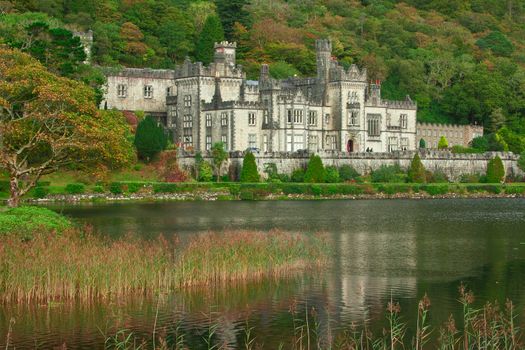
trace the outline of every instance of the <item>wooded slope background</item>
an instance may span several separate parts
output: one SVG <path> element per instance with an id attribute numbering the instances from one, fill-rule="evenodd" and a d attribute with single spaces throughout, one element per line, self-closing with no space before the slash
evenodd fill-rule
<path id="1" fill-rule="evenodd" d="M 80 65 L 82 54 L 70 48 L 79 44 L 59 31 L 64 29 L 85 31 L 91 29 L 94 34 L 93 62 L 99 65 L 162 68 L 171 68 L 189 56 L 192 60 L 211 61 L 214 41 L 224 39 L 238 42 L 238 62 L 244 66 L 249 78 L 257 79 L 261 63 L 270 63 L 272 76 L 280 78 L 292 75 L 305 76 L 315 75 L 315 38 L 332 38 L 335 56 L 345 65 L 355 64 L 368 68 L 370 79 L 383 81 L 383 98 L 402 99 L 408 94 L 419 103 L 418 119 L 422 121 L 483 124 L 488 135 L 485 140 L 487 148 L 522 153 L 525 149 L 525 0 L 251 0 L 190 1 L 186 0 L 0 0 L 0 39 L 9 45 L 29 52 L 58 73 L 82 80 L 96 87 L 102 79 L 99 74 Z"/>

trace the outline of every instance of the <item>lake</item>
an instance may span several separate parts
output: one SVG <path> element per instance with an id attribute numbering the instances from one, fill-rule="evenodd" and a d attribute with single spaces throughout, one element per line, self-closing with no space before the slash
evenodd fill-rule
<path id="1" fill-rule="evenodd" d="M 520 315 L 525 315 L 525 199 L 437 199 L 433 200 L 352 200 L 302 201 L 259 201 L 122 203 L 67 205 L 55 205 L 51 208 L 92 226 L 97 233 L 117 238 L 130 232 L 137 233 L 148 239 L 176 234 L 184 241 L 199 232 L 211 230 L 238 229 L 270 230 L 274 228 L 301 233 L 323 231 L 327 233 L 335 248 L 332 263 L 321 271 L 303 274 L 284 280 L 269 280 L 217 290 L 209 289 L 188 290 L 150 299 L 138 297 L 109 304 L 81 305 L 62 304 L 19 306 L 4 306 L 0 311 L 0 348 L 4 348 L 9 321 L 13 318 L 12 337 L 16 348 L 51 348 L 66 344 L 68 348 L 88 349 L 102 347 L 105 337 L 118 329 L 128 329 L 139 335 L 151 334 L 153 330 L 171 340 L 184 330 L 188 344 L 195 344 L 210 332 L 210 325 L 218 325 L 213 329 L 215 339 L 234 348 L 242 344 L 246 325 L 254 328 L 252 334 L 264 348 L 275 349 L 282 339 L 286 349 L 293 334 L 293 325 L 289 307 L 297 304 L 299 316 L 314 308 L 320 331 L 326 338 L 348 329 L 352 323 L 361 325 L 366 319 L 374 331 L 379 333 L 384 324 L 386 304 L 391 298 L 400 302 L 404 320 L 414 329 L 418 301 L 426 292 L 431 300 L 431 324 L 438 327 L 452 314 L 459 315 L 458 288 L 462 281 L 475 292 L 477 306 L 488 300 L 503 303 L 507 297 L 513 300 Z"/>

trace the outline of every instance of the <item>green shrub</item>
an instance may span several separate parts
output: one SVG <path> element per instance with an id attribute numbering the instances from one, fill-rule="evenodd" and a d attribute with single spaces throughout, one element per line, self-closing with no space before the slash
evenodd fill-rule
<path id="1" fill-rule="evenodd" d="M 67 184 L 65 188 L 66 193 L 74 195 L 75 194 L 81 194 L 85 193 L 85 185 L 82 183 L 70 183 L 72 184 Z"/>
<path id="2" fill-rule="evenodd" d="M 66 229 L 73 226 L 71 222 L 65 217 L 53 211 L 46 208 L 40 207 L 22 206 L 24 207 L 12 208 L 0 213 L 0 235 L 4 234 L 15 234 L 25 240 L 32 238 L 34 234 L 40 230 L 47 232 L 61 233 Z"/>
<path id="3" fill-rule="evenodd" d="M 487 168 L 486 179 L 487 183 L 497 183 L 504 182 L 505 178 L 505 171 L 503 163 L 500 157 L 496 155 L 496 157 L 490 160 L 487 166 Z"/>
<path id="4" fill-rule="evenodd" d="M 461 174 L 460 177 L 459 182 L 462 183 L 480 183 L 481 175 L 479 174 Z"/>
<path id="5" fill-rule="evenodd" d="M 213 169 L 210 163 L 206 161 L 202 161 L 199 166 L 199 179 L 197 180 L 204 182 L 210 182 L 213 178 Z"/>
<path id="6" fill-rule="evenodd" d="M 320 183 L 324 182 L 325 178 L 325 170 L 321 158 L 317 155 L 312 154 L 310 158 L 306 172 L 305 171 L 304 182 L 311 183 Z"/>
<path id="7" fill-rule="evenodd" d="M 123 187 L 121 183 L 119 182 L 112 182 L 111 184 L 110 182 L 109 189 L 110 193 L 115 194 L 113 195 L 118 195 L 123 193 Z"/>
<path id="8" fill-rule="evenodd" d="M 426 181 L 426 171 L 423 165 L 419 155 L 420 154 L 416 153 L 413 158 L 411 165 L 408 171 L 407 177 L 409 182 L 416 183 L 425 183 Z"/>
<path id="9" fill-rule="evenodd" d="M 241 186 L 237 184 L 233 184 L 229 186 L 229 191 L 232 196 L 239 196 L 240 194 Z"/>
<path id="10" fill-rule="evenodd" d="M 302 168 L 298 168 L 293 171 L 291 175 L 291 181 L 293 182 L 300 183 L 304 182 L 305 174 L 305 170 Z"/>
<path id="11" fill-rule="evenodd" d="M 345 195 L 355 195 L 362 194 L 365 192 L 364 187 L 360 185 L 346 184 L 339 184 L 338 189 L 339 193 Z"/>
<path id="12" fill-rule="evenodd" d="M 463 154 L 478 153 L 482 153 L 482 151 L 478 149 L 470 147 L 466 147 L 459 145 L 454 145 L 451 150 L 452 150 L 452 153 Z"/>
<path id="13" fill-rule="evenodd" d="M 141 190 L 140 189 L 144 188 L 144 183 L 136 182 L 130 182 L 126 184 L 127 188 L 127 191 L 130 193 L 136 193 Z"/>
<path id="14" fill-rule="evenodd" d="M 449 145 L 448 142 L 448 141 L 445 136 L 441 136 L 441 137 L 438 143 L 438 149 L 442 150 L 443 149 L 447 149 Z"/>
<path id="15" fill-rule="evenodd" d="M 377 183 L 384 183 L 405 182 L 405 178 L 406 176 L 398 165 L 394 165 L 390 166 L 386 165 L 382 165 L 381 167 L 371 173 L 371 178 L 372 182 Z"/>
<path id="16" fill-rule="evenodd" d="M 38 186 L 34 187 L 32 191 L 32 195 L 34 198 L 41 199 L 46 197 L 49 193 L 49 188 L 47 187 Z"/>
<path id="17" fill-rule="evenodd" d="M 244 155 L 243 164 L 240 177 L 240 181 L 250 183 L 256 183 L 260 181 L 260 177 L 255 160 L 255 156 L 250 151 Z"/>
<path id="18" fill-rule="evenodd" d="M 421 188 L 430 195 L 434 196 L 436 195 L 440 195 L 447 194 L 449 191 L 449 185 L 447 184 L 429 184 L 421 186 L 423 187 Z"/>
<path id="19" fill-rule="evenodd" d="M 525 186 L 517 186 L 507 185 L 505 188 L 505 193 L 508 194 L 520 194 L 520 195 L 525 193 Z"/>
<path id="20" fill-rule="evenodd" d="M 283 193 L 288 194 L 305 194 L 309 192 L 309 187 L 311 186 L 304 184 L 282 184 L 282 189 Z"/>
<path id="21" fill-rule="evenodd" d="M 96 193 L 104 193 L 104 187 L 99 185 L 97 185 L 93 187 L 93 192 Z"/>
<path id="22" fill-rule="evenodd" d="M 386 183 L 388 184 L 380 184 L 377 186 L 377 190 L 382 193 L 388 194 L 393 195 L 391 194 L 402 193 L 408 193 L 410 190 L 410 185 L 402 184 L 390 184 Z"/>
<path id="23" fill-rule="evenodd" d="M 250 190 L 241 190 L 239 196 L 241 200 L 254 200 L 255 198 L 254 192 Z"/>
<path id="24" fill-rule="evenodd" d="M 325 168 L 325 182 L 330 183 L 336 183 L 340 182 L 340 175 L 338 169 L 334 166 L 329 166 Z"/>
<path id="25" fill-rule="evenodd" d="M 320 185 L 314 184 L 316 185 L 311 185 L 310 189 L 313 195 L 317 196 L 321 196 L 319 195 L 323 194 L 323 189 Z"/>
<path id="26" fill-rule="evenodd" d="M 422 137 L 419 142 L 419 148 L 421 149 L 425 149 L 426 147 L 426 142 Z"/>
<path id="27" fill-rule="evenodd" d="M 429 171 L 427 171 L 426 178 L 427 178 L 427 182 L 432 183 L 447 183 L 450 181 L 449 180 L 446 174 L 440 170 L 438 170 L 433 173 Z"/>
<path id="28" fill-rule="evenodd" d="M 360 175 L 358 171 L 353 167 L 349 165 L 344 165 L 340 167 L 339 168 L 339 174 L 340 180 L 344 182 L 349 181 L 354 181 L 359 179 Z"/>

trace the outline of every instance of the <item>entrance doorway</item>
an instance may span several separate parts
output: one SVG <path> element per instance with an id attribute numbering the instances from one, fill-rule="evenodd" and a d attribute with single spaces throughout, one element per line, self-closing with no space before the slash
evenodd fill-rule
<path id="1" fill-rule="evenodd" d="M 352 139 L 348 140 L 347 145 L 347 152 L 351 153 L 354 152 L 354 141 L 355 140 Z"/>

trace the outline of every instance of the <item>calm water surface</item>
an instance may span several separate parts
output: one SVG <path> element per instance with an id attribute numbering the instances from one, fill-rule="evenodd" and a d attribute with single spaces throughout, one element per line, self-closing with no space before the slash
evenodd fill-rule
<path id="1" fill-rule="evenodd" d="M 9 319 L 14 318 L 13 339 L 17 348 L 51 348 L 66 344 L 68 348 L 100 348 L 106 334 L 122 327 L 144 335 L 152 333 L 155 316 L 158 312 L 157 331 L 172 340 L 177 328 L 186 332 L 188 342 L 193 343 L 208 334 L 210 322 L 220 324 L 215 334 L 217 340 L 234 348 L 242 342 L 246 320 L 255 328 L 256 342 L 264 344 L 264 348 L 276 348 L 280 340 L 288 341 L 293 333 L 289 307 L 297 300 L 299 312 L 304 312 L 305 304 L 316 309 L 324 336 L 336 334 L 354 322 L 359 324 L 370 319 L 371 327 L 377 330 L 382 327 L 386 303 L 392 298 L 399 301 L 406 321 L 413 325 L 419 298 L 427 292 L 432 302 L 431 323 L 437 326 L 459 310 L 457 288 L 462 281 L 474 290 L 479 305 L 488 300 L 504 301 L 507 296 L 514 301 L 520 314 L 525 315 L 525 199 L 448 199 L 441 200 L 307 201 L 131 203 L 62 206 L 52 208 L 94 227 L 100 234 L 119 237 L 129 232 L 136 232 L 148 239 L 163 235 L 178 234 L 184 240 L 201 231 L 245 228 L 263 230 L 275 228 L 297 232 L 325 231 L 335 243 L 334 262 L 322 272 L 279 281 L 266 281 L 220 290 L 196 290 L 176 293 L 152 300 L 139 298 L 118 301 L 108 305 L 57 305 L 7 306 L 0 309 L 0 348 L 4 348 Z"/>

